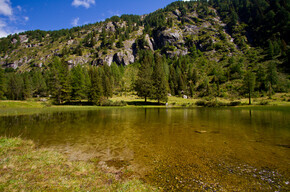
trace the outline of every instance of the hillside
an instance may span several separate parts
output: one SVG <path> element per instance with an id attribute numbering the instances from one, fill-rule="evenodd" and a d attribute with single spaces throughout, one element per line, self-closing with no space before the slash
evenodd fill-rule
<path id="1" fill-rule="evenodd" d="M 288 92 L 289 86 L 289 5 L 288 1 L 252 0 L 243 1 L 235 0 L 210 0 L 212 1 L 187 2 L 177 1 L 148 15 L 139 16 L 135 15 L 125 15 L 112 17 L 103 22 L 57 31 L 29 31 L 19 34 L 11 35 L 0 40 L 0 65 L 5 71 L 2 82 L 2 97 L 17 99 L 27 98 L 23 95 L 15 97 L 9 90 L 9 83 L 11 79 L 11 73 L 22 78 L 22 90 L 25 85 L 24 75 L 32 84 L 27 97 L 39 95 L 43 96 L 52 95 L 51 74 L 54 66 L 61 65 L 68 69 L 80 66 L 86 87 L 77 99 L 88 98 L 88 91 L 92 85 L 92 74 L 87 71 L 93 66 L 98 66 L 103 70 L 96 75 L 103 77 L 102 90 L 102 95 L 109 97 L 114 92 L 123 92 L 135 90 L 139 93 L 136 88 L 137 80 L 141 75 L 137 73 L 149 62 L 153 73 L 149 76 L 153 76 L 158 67 L 157 63 L 161 63 L 162 78 L 164 82 L 163 90 L 173 95 L 208 96 L 235 97 L 244 96 L 250 91 L 257 96 L 274 92 Z M 64 81 L 72 87 L 76 86 L 71 79 Z M 76 99 L 71 93 L 71 87 L 68 91 L 69 98 Z M 106 84 L 112 89 L 106 95 Z M 37 78 L 43 79 L 43 85 L 39 85 Z M 68 75 L 75 70 L 70 70 L 63 73 Z M 58 77 L 53 81 L 60 81 Z M 40 92 L 39 86 L 43 87 Z M 148 94 L 152 98 L 152 93 Z"/>

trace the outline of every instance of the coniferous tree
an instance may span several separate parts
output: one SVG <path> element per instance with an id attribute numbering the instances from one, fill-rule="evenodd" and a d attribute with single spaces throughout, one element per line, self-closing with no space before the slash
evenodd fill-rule
<path id="1" fill-rule="evenodd" d="M 4 98 L 5 88 L 5 80 L 4 71 L 1 67 L 0 69 L 0 99 L 3 99 Z"/>
<path id="2" fill-rule="evenodd" d="M 32 97 L 32 81 L 28 73 L 24 73 L 23 76 L 23 94 L 22 92 L 23 96 L 22 95 L 23 99 L 27 99 Z"/>
<path id="3" fill-rule="evenodd" d="M 9 73 L 7 77 L 8 78 L 7 87 L 7 92 L 6 94 L 8 99 L 15 100 L 22 100 L 23 98 L 23 80 L 20 74 L 13 73 Z"/>
<path id="4" fill-rule="evenodd" d="M 103 89 L 101 75 L 97 67 L 91 67 L 88 72 L 90 79 L 90 88 L 88 94 L 89 101 L 97 105 L 101 104 L 100 103 L 100 100 L 103 95 Z"/>
<path id="5" fill-rule="evenodd" d="M 152 94 L 153 81 L 152 80 L 152 69 L 151 65 L 152 59 L 151 59 L 149 54 L 146 54 L 143 59 L 143 61 L 139 69 L 135 86 L 135 90 L 137 91 L 137 95 L 145 99 L 145 102 L 147 102 L 147 98 L 149 98 Z"/>
<path id="6" fill-rule="evenodd" d="M 118 66 L 115 62 L 113 62 L 110 67 L 111 68 L 111 72 L 113 80 L 114 84 L 113 82 L 114 87 L 116 87 L 120 85 L 121 78 L 121 74 L 120 70 Z"/>
<path id="7" fill-rule="evenodd" d="M 251 101 L 252 95 L 254 91 L 256 78 L 254 73 L 253 73 L 251 69 L 247 69 L 249 70 L 247 71 L 245 76 L 244 77 L 244 85 L 246 89 L 246 91 L 248 94 L 249 101 L 249 105 L 251 105 Z"/>
<path id="8" fill-rule="evenodd" d="M 152 77 L 153 82 L 153 86 L 152 97 L 153 98 L 158 100 L 158 104 L 160 104 L 160 101 L 167 101 L 168 99 L 167 94 L 167 90 L 165 74 L 163 67 L 162 59 L 161 56 L 157 55 L 155 55 L 155 64 Z"/>
<path id="9" fill-rule="evenodd" d="M 32 72 L 32 76 L 33 92 L 34 96 L 38 96 L 36 95 L 42 96 L 46 96 L 47 90 L 47 85 L 44 77 L 41 71 L 39 70 L 37 70 Z"/>
<path id="10" fill-rule="evenodd" d="M 50 89 L 52 97 L 57 104 L 62 104 L 65 102 L 70 100 L 70 93 L 71 91 L 69 74 L 68 67 L 67 63 L 62 60 L 61 61 L 59 57 L 55 57 L 54 60 L 51 65 L 50 72 Z"/>
<path id="11" fill-rule="evenodd" d="M 110 67 L 106 64 L 103 67 L 102 73 L 103 87 L 103 95 L 108 99 L 110 96 L 111 98 L 113 94 L 112 79 L 112 75 Z"/>
<path id="12" fill-rule="evenodd" d="M 84 72 L 81 66 L 82 65 L 78 65 L 73 68 L 72 67 L 71 74 L 71 85 L 72 89 L 71 93 L 72 99 L 80 101 L 85 98 L 86 93 L 85 86 L 85 79 Z"/>
<path id="13" fill-rule="evenodd" d="M 277 71 L 276 64 L 275 62 L 270 62 L 267 69 L 267 76 L 266 78 L 268 82 L 269 86 L 269 96 L 271 97 L 274 91 L 273 90 L 273 86 L 277 84 L 278 79 L 278 75 Z"/>

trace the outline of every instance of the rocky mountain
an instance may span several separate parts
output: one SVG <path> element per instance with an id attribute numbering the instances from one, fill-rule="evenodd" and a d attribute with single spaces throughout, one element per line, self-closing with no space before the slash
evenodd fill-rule
<path id="1" fill-rule="evenodd" d="M 187 55 L 193 55 L 197 52 L 202 52 L 208 59 L 218 61 L 225 56 L 229 56 L 243 54 L 250 46 L 248 38 L 242 31 L 234 37 L 229 33 L 226 20 L 221 19 L 220 15 L 215 7 L 204 3 L 198 2 L 175 2 L 162 9 L 148 15 L 139 16 L 131 15 L 124 15 L 120 17 L 115 16 L 103 22 L 57 31 L 30 31 L 19 34 L 11 35 L 7 38 L 1 39 L 1 52 L 0 65 L 5 68 L 13 68 L 23 72 L 35 67 L 46 68 L 55 55 L 61 57 L 72 67 L 78 64 L 101 65 L 106 63 L 110 66 L 113 61 L 120 65 L 128 65 L 138 61 L 138 52 L 143 49 L 151 50 L 155 52 L 159 52 L 169 58 Z M 242 24 L 236 25 L 243 30 Z M 244 44 L 238 43 L 243 40 Z"/>

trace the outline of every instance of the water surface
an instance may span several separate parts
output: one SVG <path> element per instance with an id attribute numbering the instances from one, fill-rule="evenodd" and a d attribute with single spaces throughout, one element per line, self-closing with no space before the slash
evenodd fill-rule
<path id="1" fill-rule="evenodd" d="M 31 139 L 40 146 L 52 148 L 68 155 L 71 160 L 95 160 L 98 166 L 109 169 L 112 173 L 125 174 L 126 170 L 132 170 L 134 174 L 144 180 L 165 190 L 187 191 L 198 190 L 220 190 L 224 191 L 241 190 L 272 190 L 285 191 L 289 190 L 290 146 L 290 114 L 288 108 L 274 110 L 268 107 L 264 110 L 236 108 L 195 108 L 191 109 L 177 108 L 101 108 L 96 110 L 65 112 L 54 112 L 25 115 L 0 117 L 0 134 L 7 136 L 20 136 L 26 139 Z"/>

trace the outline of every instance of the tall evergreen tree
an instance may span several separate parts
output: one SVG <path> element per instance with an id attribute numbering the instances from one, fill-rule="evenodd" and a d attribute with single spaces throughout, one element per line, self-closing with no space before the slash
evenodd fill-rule
<path id="1" fill-rule="evenodd" d="M 27 99 L 32 97 L 32 82 L 31 78 L 27 72 L 23 74 L 23 99 Z"/>
<path id="2" fill-rule="evenodd" d="M 20 74 L 13 73 L 9 73 L 7 77 L 8 78 L 7 87 L 7 92 L 6 94 L 8 99 L 15 100 L 22 100 L 23 98 L 23 80 Z"/>
<path id="3" fill-rule="evenodd" d="M 247 69 L 249 70 L 247 71 L 245 76 L 244 77 L 244 85 L 246 89 L 246 91 L 248 94 L 249 101 L 249 105 L 251 105 L 251 102 L 252 94 L 254 91 L 256 78 L 254 73 L 253 73 L 251 69 Z"/>
<path id="4" fill-rule="evenodd" d="M 145 102 L 147 102 L 147 98 L 151 96 L 152 94 L 153 83 L 152 78 L 152 69 L 151 64 L 152 60 L 149 55 L 150 54 L 146 54 L 143 59 L 143 61 L 139 69 L 135 86 L 135 90 L 137 91 L 137 95 L 145 99 Z"/>
<path id="5" fill-rule="evenodd" d="M 153 72 L 152 81 L 153 79 L 153 87 L 152 98 L 153 98 L 158 100 L 158 104 L 160 104 L 160 101 L 166 101 L 168 100 L 167 91 L 166 81 L 165 74 L 163 67 L 162 59 L 161 56 L 160 56 L 156 54 L 155 57 L 155 64 Z"/>
<path id="6" fill-rule="evenodd" d="M 71 74 L 71 83 L 72 91 L 71 93 L 72 99 L 80 101 L 85 98 L 86 93 L 85 80 L 84 72 L 81 66 L 82 65 L 78 65 L 73 68 L 72 67 Z"/>
<path id="7" fill-rule="evenodd" d="M 110 67 L 106 64 L 103 66 L 103 70 L 100 72 L 102 73 L 103 87 L 103 95 L 108 99 L 110 97 L 112 97 L 113 93 L 113 89 L 112 84 L 113 86 L 112 79 L 113 79 Z M 101 70 L 101 68 L 99 69 Z"/>
<path id="8" fill-rule="evenodd" d="M 0 99 L 3 99 L 4 98 L 5 88 L 5 80 L 4 71 L 1 67 L 0 69 Z"/>
<path id="9" fill-rule="evenodd" d="M 90 88 L 88 94 L 89 101 L 94 103 L 95 104 L 100 104 L 100 100 L 103 95 L 103 91 L 101 75 L 97 67 L 91 67 L 88 72 L 90 79 Z"/>
<path id="10" fill-rule="evenodd" d="M 273 86 L 277 84 L 278 79 L 278 75 L 277 71 L 276 64 L 275 62 L 270 62 L 267 69 L 267 76 L 266 78 L 268 82 L 269 86 L 269 96 L 271 97 L 274 91 L 273 90 Z"/>
<path id="11" fill-rule="evenodd" d="M 61 61 L 59 57 L 55 57 L 52 63 L 51 62 L 50 75 L 50 90 L 52 97 L 57 104 L 62 104 L 65 102 L 70 100 L 70 93 L 71 91 L 69 74 L 68 67 L 67 63 L 62 60 Z"/>
<path id="12" fill-rule="evenodd" d="M 42 96 L 46 96 L 47 90 L 47 85 L 44 77 L 41 71 L 39 69 L 37 70 L 32 72 L 32 76 L 33 92 L 34 96 L 38 96 L 36 95 Z"/>

